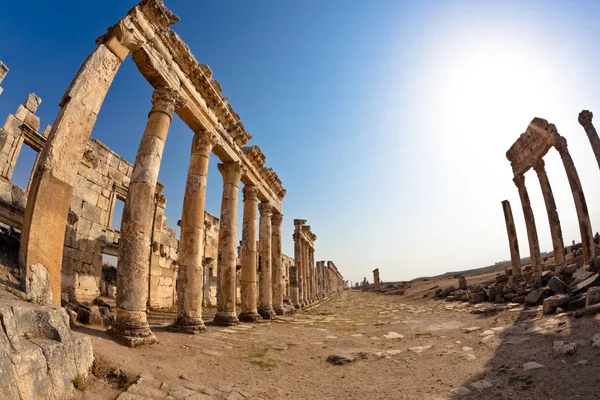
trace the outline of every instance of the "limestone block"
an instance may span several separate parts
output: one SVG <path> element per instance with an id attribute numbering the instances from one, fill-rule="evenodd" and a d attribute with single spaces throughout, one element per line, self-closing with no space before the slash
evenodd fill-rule
<path id="1" fill-rule="evenodd" d="M 547 298 L 543 301 L 543 315 L 554 313 L 558 307 L 565 309 L 568 307 L 569 301 L 569 296 L 565 294 L 561 294 L 559 295 L 551 296 Z"/>
<path id="2" fill-rule="evenodd" d="M 16 381 L 21 399 L 53 399 L 54 395 L 52 383 L 47 373 L 48 367 L 41 349 L 37 346 L 24 340 L 24 344 L 19 352 L 10 355 L 13 366 L 14 374 L 20 378 Z"/>
<path id="3" fill-rule="evenodd" d="M 109 207 L 109 199 L 103 195 L 101 195 L 98 197 L 98 201 L 97 206 L 102 210 L 107 211 Z"/>
<path id="4" fill-rule="evenodd" d="M 561 279 L 556 276 L 553 276 L 548 283 L 548 287 L 551 289 L 554 294 L 563 294 L 567 292 L 567 286 Z"/>
<path id="5" fill-rule="evenodd" d="M 19 390 L 17 386 L 17 379 L 14 372 L 13 367 L 11 360 L 8 356 L 0 356 L 0 377 L 2 377 L 0 380 L 0 398 L 5 399 L 20 399 Z"/>
<path id="6" fill-rule="evenodd" d="M 97 222 L 93 222 L 90 230 L 90 234 L 89 236 L 93 238 L 101 238 L 104 234 L 106 227 L 105 225 Z"/>
<path id="7" fill-rule="evenodd" d="M 53 300 L 53 295 L 50 280 L 50 275 L 46 267 L 41 264 L 34 264 L 28 267 L 30 272 L 27 274 L 27 278 L 25 282 L 26 291 L 34 303 L 43 304 L 52 304 Z"/>
<path id="8" fill-rule="evenodd" d="M 85 218 L 94 222 L 100 222 L 101 212 L 102 210 L 98 207 L 96 206 L 97 202 L 92 203 L 85 201 L 83 203 L 81 217 Z"/>
<path id="9" fill-rule="evenodd" d="M 29 94 L 23 105 L 28 110 L 33 113 L 34 113 L 38 110 L 37 109 L 41 103 L 42 99 L 33 93 L 32 93 L 30 94 Z"/>
<path id="10" fill-rule="evenodd" d="M 77 333 L 73 333 L 73 339 L 71 343 L 74 354 L 76 354 L 75 361 L 77 375 L 87 378 L 90 374 L 94 359 L 91 340 L 89 336 Z"/>
<path id="11" fill-rule="evenodd" d="M 86 187 L 81 190 L 81 196 L 77 196 L 80 197 L 85 201 L 91 204 L 97 204 L 99 195 L 98 191 Z"/>
<path id="12" fill-rule="evenodd" d="M 13 136 L 13 137 L 18 135 L 20 131 L 20 127 L 22 123 L 15 115 L 9 114 L 6 121 L 5 122 L 3 129 L 9 133 L 9 136 Z"/>
<path id="13" fill-rule="evenodd" d="M 4 180 L 0 180 L 0 201 L 2 201 L 9 204 L 12 204 L 12 187 L 13 185 L 9 182 Z"/>
<path id="14" fill-rule="evenodd" d="M 20 337 L 25 336 L 36 337 L 46 337 L 56 341 L 63 342 L 71 340 L 71 333 L 69 329 L 69 318 L 65 310 L 61 308 L 59 309 L 48 306 L 36 307 L 25 305 L 23 306 L 13 306 L 12 308 L 17 334 Z"/>
<path id="15" fill-rule="evenodd" d="M 27 116 L 30 112 L 24 105 L 19 105 L 14 115 L 18 120 L 23 121 L 25 120 Z"/>
<path id="16" fill-rule="evenodd" d="M 596 286 L 597 287 L 592 287 L 588 290 L 587 294 L 587 298 L 586 305 L 589 305 L 596 304 L 600 303 L 600 287 Z"/>
<path id="17" fill-rule="evenodd" d="M 43 338 L 38 338 L 30 340 L 40 347 L 48 365 L 47 373 L 51 381 L 55 398 L 60 399 L 64 399 L 73 398 L 76 390 L 72 383 L 72 379 L 77 376 L 77 370 L 75 362 L 75 354 L 71 345 L 72 341 L 62 343 Z"/>
<path id="18" fill-rule="evenodd" d="M 75 285 L 74 290 L 76 299 L 80 302 L 91 302 L 97 298 L 100 294 L 99 285 L 96 277 L 87 273 L 75 273 Z"/>

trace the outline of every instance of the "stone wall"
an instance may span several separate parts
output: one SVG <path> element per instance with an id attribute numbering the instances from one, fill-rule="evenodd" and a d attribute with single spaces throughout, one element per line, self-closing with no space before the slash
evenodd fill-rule
<path id="1" fill-rule="evenodd" d="M 110 271 L 103 272 L 103 254 L 117 257 L 120 234 L 118 228 L 120 224 L 115 219 L 115 206 L 118 200 L 125 201 L 132 171 L 132 165 L 98 140 L 89 139 L 79 167 L 68 216 L 62 262 L 62 297 L 67 301 L 89 302 L 101 295 L 114 297 L 116 288 L 113 281 L 105 282 L 105 277 L 111 275 Z M 10 182 L 21 147 L 24 143 L 39 153 L 43 147 L 50 127 L 46 127 L 43 134 L 39 134 L 40 121 L 35 112 L 42 100 L 31 93 L 15 114 L 9 115 L 0 133 L 0 222 L 21 229 L 28 191 Z M 170 308 L 176 303 L 176 279 L 178 268 L 178 241 L 176 231 L 168 227 L 165 215 L 166 199 L 163 194 L 163 185 L 158 182 L 155 195 L 155 216 L 153 224 L 149 282 L 149 305 L 153 308 Z M 206 267 L 206 297 L 211 305 L 216 304 L 216 289 L 219 219 L 205 212 L 206 237 L 205 241 Z"/>

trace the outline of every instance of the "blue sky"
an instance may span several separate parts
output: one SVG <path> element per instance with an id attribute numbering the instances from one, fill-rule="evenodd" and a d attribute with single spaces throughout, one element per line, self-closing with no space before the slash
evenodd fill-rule
<path id="1" fill-rule="evenodd" d="M 383 280 L 398 280 L 481 266 L 510 257 L 500 201 L 511 200 L 523 257 L 529 250 L 518 196 L 505 152 L 535 115 L 555 123 L 567 140 L 586 192 L 594 232 L 600 229 L 598 166 L 576 115 L 584 108 L 600 113 L 597 45 L 600 5 L 596 2 L 473 1 L 309 0 L 262 1 L 258 2 L 167 0 L 166 5 L 182 18 L 173 28 L 186 41 L 199 61 L 209 65 L 235 110 L 282 180 L 289 192 L 284 201 L 284 253 L 293 256 L 292 219 L 306 218 L 317 235 L 316 259 L 334 260 L 347 279 L 357 281 L 379 267 Z M 13 112 L 31 91 L 44 100 L 38 111 L 43 126 L 52 123 L 58 110 L 58 102 L 80 64 L 95 45 L 93 41 L 137 2 L 110 0 L 99 2 L 7 2 L 0 17 L 0 59 L 10 68 L 0 100 L 0 116 Z M 150 107 L 151 88 L 128 59 L 122 66 L 110 90 L 92 135 L 133 162 Z M 170 130 L 159 178 L 166 185 L 167 213 L 171 227 L 180 218 L 192 133 L 176 116 Z M 553 150 L 547 157 L 547 168 L 556 198 L 566 244 L 579 237 L 573 201 L 559 157 Z M 544 204 L 535 172 L 525 175 L 535 213 L 542 250 L 552 249 Z M 208 177 L 207 211 L 219 216 L 222 181 L 213 156 Z M 24 159 L 13 180 L 24 182 L 29 176 Z"/>

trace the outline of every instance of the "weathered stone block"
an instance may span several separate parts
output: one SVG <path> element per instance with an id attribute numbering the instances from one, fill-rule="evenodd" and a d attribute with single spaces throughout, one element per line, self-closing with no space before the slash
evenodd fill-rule
<path id="1" fill-rule="evenodd" d="M 29 94 L 23 105 L 28 110 L 33 113 L 34 113 L 38 110 L 37 109 L 41 103 L 42 99 L 33 93 L 32 93 L 30 94 Z"/>
<path id="2" fill-rule="evenodd" d="M 561 294 L 546 298 L 543 302 L 543 314 L 545 315 L 554 313 L 558 307 L 565 309 L 568 307 L 569 301 L 569 296 L 565 294 Z"/>
<path id="3" fill-rule="evenodd" d="M 590 305 L 600 303 L 600 286 L 590 287 L 587 293 L 587 300 L 586 305 Z"/>
<path id="4" fill-rule="evenodd" d="M 15 376 L 19 377 L 16 382 L 21 399 L 53 399 L 54 395 L 52 383 L 47 373 L 48 369 L 47 363 L 42 351 L 38 346 L 27 341 L 22 341 L 24 342 L 19 352 L 11 354 L 10 358 L 13 364 L 13 368 Z"/>
<path id="5" fill-rule="evenodd" d="M 551 289 L 554 294 L 563 294 L 567 292 L 567 285 L 560 279 L 557 276 L 553 276 L 549 281 L 547 286 Z"/>

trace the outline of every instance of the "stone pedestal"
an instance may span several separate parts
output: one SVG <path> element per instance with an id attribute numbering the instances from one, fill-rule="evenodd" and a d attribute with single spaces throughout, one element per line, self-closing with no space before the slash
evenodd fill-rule
<path id="1" fill-rule="evenodd" d="M 256 248 L 257 226 L 257 195 L 258 191 L 255 186 L 246 185 L 243 190 L 244 202 L 243 217 L 241 259 L 241 312 L 238 319 L 243 322 L 256 322 L 263 319 L 257 312 L 257 253 Z"/>
<path id="2" fill-rule="evenodd" d="M 285 313 L 284 300 L 284 292 L 282 246 L 281 228 L 283 215 L 278 213 L 273 213 L 271 220 L 272 224 L 272 275 L 272 297 L 273 309 L 277 315 L 282 315 Z"/>
<path id="3" fill-rule="evenodd" d="M 565 261 L 564 248 L 561 226 L 551 186 L 549 182 L 547 174 L 545 170 L 545 164 L 543 160 L 539 159 L 533 165 L 538 177 L 542 191 L 547 212 L 553 245 L 553 253 L 556 265 L 564 265 Z"/>
<path id="4" fill-rule="evenodd" d="M 271 276 L 272 272 L 271 227 L 271 219 L 272 207 L 267 203 L 261 203 L 259 206 L 260 216 L 259 247 L 260 279 L 260 289 L 258 313 L 265 319 L 270 319 L 275 318 L 275 313 L 272 304 L 272 289 Z"/>
<path id="5" fill-rule="evenodd" d="M 155 342 L 156 340 L 150 329 L 146 319 L 146 306 L 148 295 L 148 280 L 151 245 L 150 241 L 154 212 L 155 192 L 161 159 L 173 111 L 185 104 L 177 90 L 166 87 L 160 87 L 155 90 L 152 97 L 153 106 L 140 144 L 134 165 L 128 193 L 123 210 L 117 271 L 116 322 L 112 330 L 113 334 L 120 340 L 131 346 Z"/>
<path id="6" fill-rule="evenodd" d="M 511 206 L 508 200 L 504 200 L 502 203 L 504 214 L 508 238 L 511 257 L 511 263 L 512 273 L 513 277 L 521 277 L 522 274 L 518 241 L 516 230 L 513 217 L 512 212 Z"/>
<path id="7" fill-rule="evenodd" d="M 572 192 L 576 209 L 581 235 L 584 260 L 589 261 L 595 257 L 595 248 L 587 204 L 580 180 L 576 169 L 567 147 L 567 142 L 565 138 L 561 136 L 557 136 L 554 144 L 560 155 L 567 175 L 569 184 Z"/>
<path id="8" fill-rule="evenodd" d="M 219 237 L 218 281 L 217 292 L 217 311 L 213 323 L 217 325 L 229 326 L 239 323 L 236 313 L 236 254 L 237 250 L 236 235 L 237 212 L 239 183 L 241 176 L 241 167 L 239 163 L 235 162 L 219 164 L 218 168 L 222 175 L 224 183 L 221 210 Z"/>
<path id="9" fill-rule="evenodd" d="M 206 330 L 202 317 L 203 281 L 204 270 L 203 265 L 205 228 L 204 219 L 207 177 L 210 154 L 217 141 L 216 133 L 200 131 L 194 135 L 183 206 L 181 224 L 181 232 L 179 244 L 179 269 L 177 278 L 178 298 L 178 317 L 172 329 L 188 333 L 198 333 Z"/>
<path id="10" fill-rule="evenodd" d="M 513 179 L 518 189 L 522 205 L 527 231 L 530 250 L 530 254 L 532 269 L 535 275 L 541 274 L 541 257 L 537 232 L 534 215 L 531 206 L 523 175 L 516 175 Z"/>

